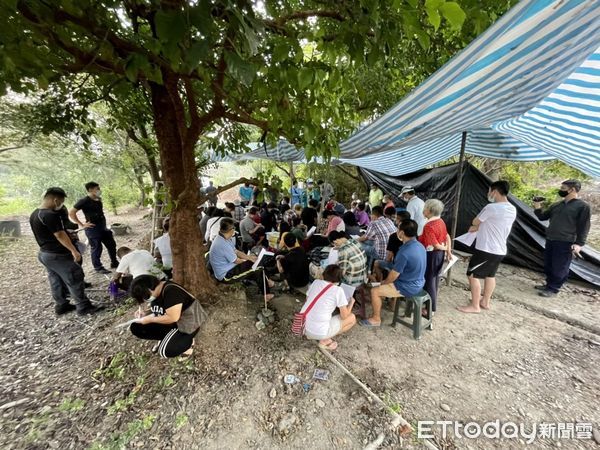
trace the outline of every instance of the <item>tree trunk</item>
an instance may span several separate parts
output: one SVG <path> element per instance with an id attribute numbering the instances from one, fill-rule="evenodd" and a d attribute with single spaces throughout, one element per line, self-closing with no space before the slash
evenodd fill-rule
<path id="1" fill-rule="evenodd" d="M 173 278 L 201 300 L 214 293 L 214 283 L 207 270 L 204 257 L 206 250 L 202 242 L 198 223 L 197 208 L 199 204 L 199 184 L 195 165 L 193 145 L 186 145 L 182 130 L 185 126 L 178 122 L 175 103 L 167 88 L 162 85 L 150 83 L 155 130 L 159 148 L 161 167 L 165 185 L 174 205 L 171 212 L 170 231 L 173 262 Z"/>
<path id="2" fill-rule="evenodd" d="M 135 176 L 136 178 L 136 182 L 140 191 L 140 198 L 138 203 L 138 207 L 142 207 L 145 206 L 146 198 L 146 194 L 144 182 L 143 178 L 143 174 L 138 169 L 134 169 Z"/>

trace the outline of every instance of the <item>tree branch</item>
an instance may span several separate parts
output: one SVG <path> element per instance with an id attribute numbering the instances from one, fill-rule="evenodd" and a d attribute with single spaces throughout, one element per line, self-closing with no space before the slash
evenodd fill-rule
<path id="1" fill-rule="evenodd" d="M 15 146 L 0 148 L 0 153 L 1 153 L 12 150 L 19 149 L 24 147 L 24 145 L 15 145 Z"/>
<path id="2" fill-rule="evenodd" d="M 310 17 L 324 17 L 333 19 L 341 22 L 347 20 L 339 11 L 333 10 L 308 10 L 306 11 L 298 11 L 285 15 L 273 20 L 264 20 L 265 25 L 278 29 L 283 27 L 286 23 L 295 20 L 301 20 L 306 19 Z"/>
<path id="3" fill-rule="evenodd" d="M 222 192 L 226 191 L 236 186 L 247 182 L 250 184 L 256 185 L 260 184 L 260 181 L 256 179 L 249 179 L 245 177 L 240 178 L 227 184 L 228 185 L 221 186 L 211 193 L 211 196 L 217 195 Z M 205 194 L 200 194 L 200 206 L 204 204 L 208 200 L 209 196 Z"/>
<path id="4" fill-rule="evenodd" d="M 255 119 L 246 112 L 241 111 L 237 114 L 230 112 L 224 112 L 223 117 L 227 119 L 235 122 L 244 123 L 257 126 L 263 131 L 267 131 L 269 125 L 267 121 Z"/>
<path id="5" fill-rule="evenodd" d="M 358 176 L 353 174 L 342 166 L 340 165 L 336 165 L 338 166 L 333 166 L 335 167 L 348 176 L 360 182 L 362 182 L 362 179 Z"/>

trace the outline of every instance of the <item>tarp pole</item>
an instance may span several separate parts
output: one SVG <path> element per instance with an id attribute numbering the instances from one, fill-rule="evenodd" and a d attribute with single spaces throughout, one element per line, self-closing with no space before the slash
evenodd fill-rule
<path id="1" fill-rule="evenodd" d="M 463 131 L 461 141 L 461 145 L 459 161 L 459 169 L 457 181 L 456 196 L 456 200 L 454 206 L 452 217 L 452 221 L 451 238 L 453 243 L 456 236 L 457 225 L 462 189 L 462 183 L 464 168 L 465 154 L 467 135 L 467 131 Z M 452 269 L 449 269 L 447 274 L 446 281 L 446 285 L 451 285 L 452 275 Z"/>

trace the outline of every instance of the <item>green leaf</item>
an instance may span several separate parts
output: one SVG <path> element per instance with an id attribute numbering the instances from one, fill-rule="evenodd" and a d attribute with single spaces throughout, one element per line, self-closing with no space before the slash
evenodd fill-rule
<path id="1" fill-rule="evenodd" d="M 159 10 L 155 16 L 156 31 L 159 38 L 164 41 L 168 41 L 177 42 L 181 41 L 187 32 L 187 24 L 183 13 L 175 11 L 167 11 Z"/>
<path id="2" fill-rule="evenodd" d="M 192 24 L 197 27 L 199 31 L 206 35 L 210 34 L 213 30 L 215 25 L 213 19 L 211 11 L 212 5 L 209 0 L 201 0 L 197 6 L 190 8 L 189 13 L 189 17 Z"/>
<path id="3" fill-rule="evenodd" d="M 289 53 L 289 45 L 286 43 L 277 42 L 274 47 L 273 50 L 272 58 L 273 62 L 279 62 L 283 61 L 288 57 Z"/>
<path id="4" fill-rule="evenodd" d="M 298 83 L 299 87 L 301 90 L 306 88 L 310 85 L 312 84 L 313 80 L 314 73 L 312 69 L 308 68 L 304 67 L 306 68 L 301 68 L 298 73 Z"/>
<path id="5" fill-rule="evenodd" d="M 225 60 L 227 64 L 227 69 L 233 78 L 240 82 L 246 86 L 250 86 L 256 75 L 257 71 L 254 65 L 242 59 L 240 56 L 233 52 L 225 52 Z"/>
<path id="6" fill-rule="evenodd" d="M 418 42 L 424 50 L 428 50 L 430 46 L 430 39 L 429 35 L 425 32 L 421 30 L 419 30 L 416 34 Z"/>
<path id="7" fill-rule="evenodd" d="M 441 23 L 441 17 L 437 9 L 429 8 L 427 8 L 428 21 L 434 28 L 437 31 Z"/>
<path id="8" fill-rule="evenodd" d="M 440 6 L 440 10 L 445 19 L 449 22 L 452 28 L 459 29 L 461 28 L 466 18 L 466 14 L 459 5 L 458 3 L 454 2 L 446 2 Z"/>
<path id="9" fill-rule="evenodd" d="M 204 60 L 208 56 L 210 49 L 209 43 L 205 40 L 194 43 L 189 49 L 185 57 L 185 64 L 189 74 L 199 65 L 200 61 Z"/>

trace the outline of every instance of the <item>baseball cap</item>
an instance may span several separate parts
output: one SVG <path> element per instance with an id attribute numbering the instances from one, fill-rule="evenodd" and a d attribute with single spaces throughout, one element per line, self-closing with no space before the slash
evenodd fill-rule
<path id="1" fill-rule="evenodd" d="M 414 192 L 414 188 L 413 187 L 408 185 L 403 187 L 400 193 L 400 195 L 401 195 L 405 194 L 403 193 Z"/>
<path id="2" fill-rule="evenodd" d="M 58 187 L 52 187 L 48 188 L 44 195 L 44 197 L 50 196 L 51 195 L 65 197 L 66 199 L 67 195 L 66 193 L 62 188 Z"/>

